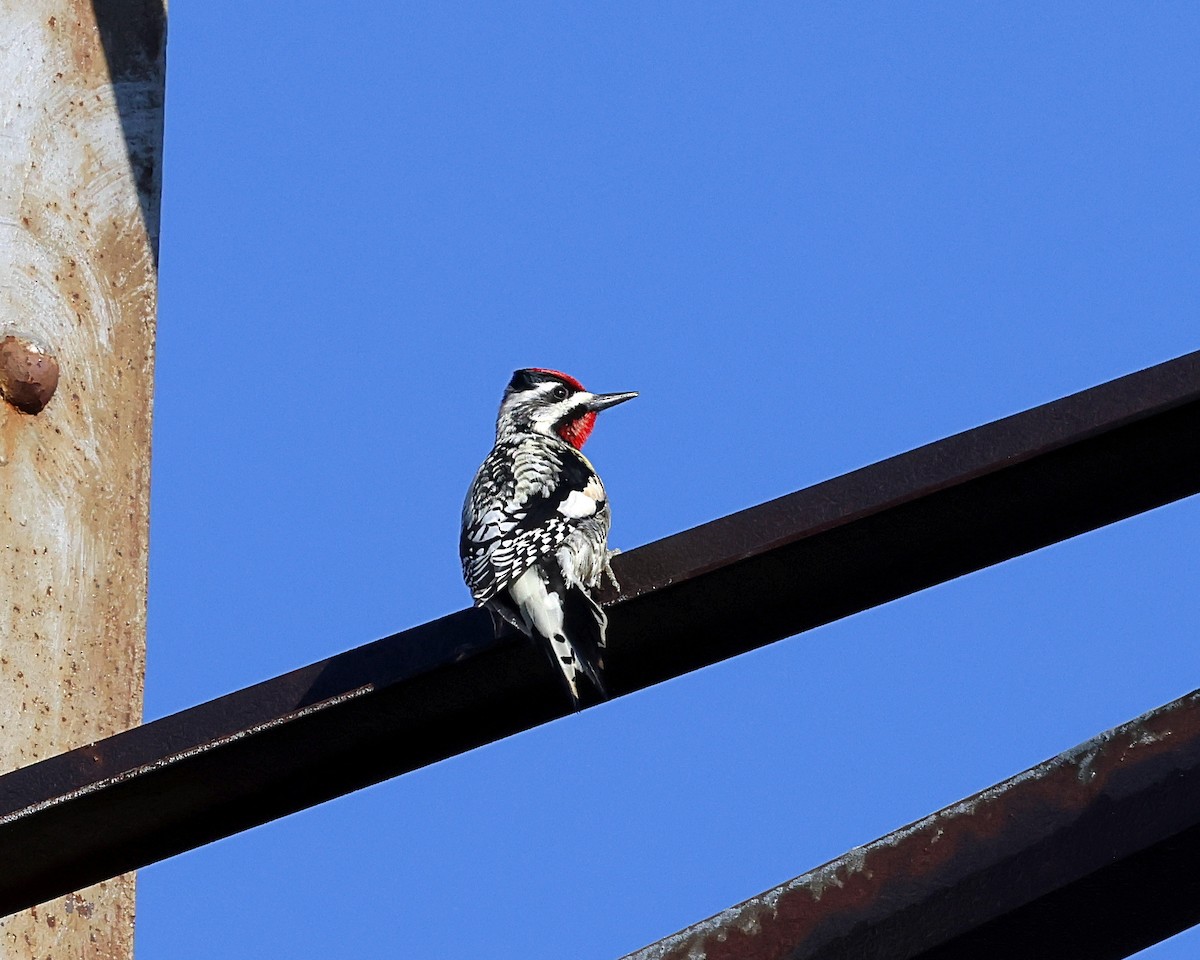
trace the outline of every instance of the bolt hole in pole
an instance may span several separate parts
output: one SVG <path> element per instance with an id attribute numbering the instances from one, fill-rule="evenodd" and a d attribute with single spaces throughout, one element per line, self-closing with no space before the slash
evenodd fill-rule
<path id="1" fill-rule="evenodd" d="M 8 335 L 0 339 L 0 395 L 10 404 L 25 413 L 35 415 L 45 407 L 55 392 L 59 378 L 59 366 L 56 359 L 46 349 L 23 337 Z"/>

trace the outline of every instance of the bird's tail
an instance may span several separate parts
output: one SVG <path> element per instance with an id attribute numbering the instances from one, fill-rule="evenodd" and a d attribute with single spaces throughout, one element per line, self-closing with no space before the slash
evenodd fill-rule
<path id="1" fill-rule="evenodd" d="M 561 657 L 559 646 L 564 644 L 572 649 L 577 667 L 575 682 L 571 683 L 573 699 L 577 708 L 580 706 L 579 673 L 584 675 L 600 699 L 607 699 L 608 695 L 602 679 L 606 641 L 607 618 L 603 610 L 582 585 L 575 584 L 564 587 L 562 594 L 564 619 L 562 638 L 550 638 L 556 655 Z"/>
<path id="2" fill-rule="evenodd" d="M 602 679 L 607 622 L 606 614 L 579 583 L 566 583 L 558 571 L 537 566 L 528 571 L 510 587 L 510 593 L 531 634 L 546 651 L 560 676 L 576 710 L 590 702 L 608 698 Z"/>

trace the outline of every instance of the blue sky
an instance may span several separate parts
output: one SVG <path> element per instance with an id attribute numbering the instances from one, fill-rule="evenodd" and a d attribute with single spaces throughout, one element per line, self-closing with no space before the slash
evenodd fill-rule
<path id="1" fill-rule="evenodd" d="M 556 366 L 598 391 L 640 390 L 640 399 L 603 416 L 588 449 L 614 500 L 613 545 L 626 549 L 955 432 L 1198 348 L 1200 10 L 1193 4 L 754 4 L 391 4 L 210 1 L 171 7 L 153 479 L 147 719 L 156 717 L 465 606 L 455 547 L 462 494 L 490 444 L 498 395 L 515 366 Z M 143 870 L 139 882 L 138 949 L 141 960 L 213 957 L 616 958 L 1199 686 L 1198 503 L 1186 501 L 846 620 Z M 1147 951 L 1156 960 L 1195 956 L 1195 932 Z"/>

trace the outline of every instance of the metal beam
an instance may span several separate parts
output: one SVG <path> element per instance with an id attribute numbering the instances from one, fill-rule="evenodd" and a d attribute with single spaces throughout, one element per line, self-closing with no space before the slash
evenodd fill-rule
<path id="1" fill-rule="evenodd" d="M 1195 866 L 1200 855 L 1200 690 L 1104 734 L 1031 769 L 635 953 L 624 960 L 836 960 L 998 960 L 1015 957 L 1053 957 L 1057 960 L 1113 960 L 1125 957 L 1200 921 L 1200 881 Z"/>
<path id="2" fill-rule="evenodd" d="M 894 598 L 1200 491 L 1200 353 L 1195 353 L 949 438 L 624 554 L 614 564 L 627 592 L 610 600 L 610 692 L 624 694 Z M 465 610 L 0 777 L 0 914 L 174 854 L 553 719 L 569 709 L 544 657 L 517 636 L 494 638 L 484 613 Z"/>

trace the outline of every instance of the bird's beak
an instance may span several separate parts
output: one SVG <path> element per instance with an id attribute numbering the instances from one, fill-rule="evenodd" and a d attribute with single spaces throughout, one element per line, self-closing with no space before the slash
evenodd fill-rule
<path id="1" fill-rule="evenodd" d="M 589 411 L 596 412 L 609 408 L 638 396 L 638 392 L 624 392 L 622 393 L 594 394 L 584 403 Z"/>

